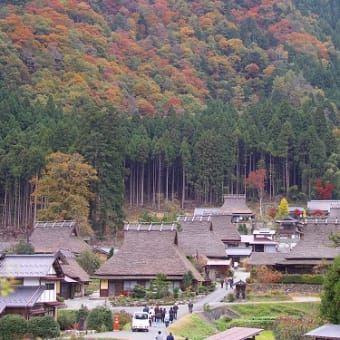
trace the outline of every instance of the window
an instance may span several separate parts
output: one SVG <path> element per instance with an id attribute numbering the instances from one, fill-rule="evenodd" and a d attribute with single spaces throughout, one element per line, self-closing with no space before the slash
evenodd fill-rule
<path id="1" fill-rule="evenodd" d="M 45 290 L 54 290 L 54 283 L 46 283 L 45 286 Z"/>

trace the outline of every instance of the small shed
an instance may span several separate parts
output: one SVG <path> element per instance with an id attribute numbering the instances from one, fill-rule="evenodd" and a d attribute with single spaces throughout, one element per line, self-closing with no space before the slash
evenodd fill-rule
<path id="1" fill-rule="evenodd" d="M 319 327 L 303 335 L 313 338 L 316 340 L 329 340 L 340 339 L 340 325 L 329 324 L 325 324 L 325 325 Z"/>
<path id="2" fill-rule="evenodd" d="M 236 293 L 236 298 L 239 299 L 241 297 L 243 299 L 247 298 L 246 297 L 246 285 L 247 285 L 245 281 L 241 280 L 240 280 L 235 283 Z"/>
<path id="3" fill-rule="evenodd" d="M 226 331 L 216 334 L 207 338 L 206 340 L 226 340 L 224 339 L 233 340 L 250 340 L 255 339 L 256 335 L 257 335 L 263 331 L 263 329 L 257 328 L 237 327 L 232 327 Z"/>

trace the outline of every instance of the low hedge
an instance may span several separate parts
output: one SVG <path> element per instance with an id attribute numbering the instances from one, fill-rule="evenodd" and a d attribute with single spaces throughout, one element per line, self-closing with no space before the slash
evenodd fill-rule
<path id="1" fill-rule="evenodd" d="M 323 283 L 323 275 L 319 274 L 283 274 L 280 283 L 289 284 L 309 284 L 322 285 Z"/>
<path id="2" fill-rule="evenodd" d="M 60 326 L 60 327 L 61 330 L 65 330 L 72 329 L 75 324 L 76 324 L 77 320 L 77 315 L 78 311 L 76 310 L 58 310 L 58 313 L 57 320 Z"/>

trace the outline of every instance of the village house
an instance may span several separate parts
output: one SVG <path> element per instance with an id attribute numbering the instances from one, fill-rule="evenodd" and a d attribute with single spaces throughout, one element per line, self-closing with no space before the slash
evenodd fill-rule
<path id="1" fill-rule="evenodd" d="M 79 236 L 79 232 L 78 227 L 76 221 L 51 221 L 49 222 L 36 222 L 33 229 L 32 233 L 29 238 L 29 242 L 34 246 L 35 253 L 55 253 L 61 249 L 70 251 L 75 254 L 79 254 L 81 252 L 86 250 L 90 251 L 91 247 Z"/>
<path id="2" fill-rule="evenodd" d="M 123 244 L 119 251 L 114 255 L 95 272 L 94 278 L 100 279 L 100 296 L 104 297 L 111 296 L 116 296 L 122 294 L 129 294 L 137 284 L 148 289 L 151 281 L 156 279 L 157 274 L 165 274 L 169 283 L 169 289 L 171 292 L 175 288 L 182 288 L 183 279 L 190 271 L 193 276 L 193 286 L 195 287 L 204 281 L 203 277 L 186 257 L 182 250 L 178 246 L 178 239 L 177 224 L 127 224 L 124 228 L 124 239 Z"/>
<path id="3" fill-rule="evenodd" d="M 340 233 L 340 224 L 330 223 L 320 221 L 317 223 L 308 223 L 303 226 L 303 232 L 300 239 L 292 250 L 286 253 L 280 252 L 263 254 L 265 253 L 252 253 L 249 260 L 249 265 L 254 266 L 267 265 L 286 273 L 313 273 L 315 269 L 319 266 L 330 264 L 334 259 L 336 257 L 340 255 L 340 248 L 334 246 L 334 244 L 329 237 L 332 233 Z"/>
<path id="4" fill-rule="evenodd" d="M 224 243 L 222 241 L 214 231 L 212 220 L 211 216 L 180 216 L 177 220 L 180 225 L 178 232 L 178 246 L 188 258 L 192 258 L 201 256 L 206 257 L 205 273 L 207 278 L 212 281 L 226 277 L 231 269 L 232 263 L 231 259 L 227 259 L 227 257 Z"/>
<path id="5" fill-rule="evenodd" d="M 259 252 L 272 253 L 277 251 L 278 242 L 274 238 L 276 233 L 274 230 L 267 228 L 262 228 L 254 230 L 252 235 L 241 235 L 241 241 L 240 245 L 246 248 L 251 248 L 251 252 Z"/>
<path id="6" fill-rule="evenodd" d="M 80 297 L 85 295 L 85 286 L 89 284 L 90 280 L 90 276 L 85 271 L 77 262 L 75 256 L 72 252 L 64 250 L 60 250 L 57 255 L 62 271 L 64 275 L 63 279 L 60 283 L 60 287 L 57 291 L 58 296 L 62 297 L 65 299 L 72 299 L 76 297 Z"/>
<path id="7" fill-rule="evenodd" d="M 60 266 L 59 262 L 54 255 L 12 255 L 8 254 L 1 259 L 0 266 L 0 277 L 11 279 L 15 279 L 14 284 L 14 291 L 6 297 L 0 297 L 0 316 L 8 314 L 21 314 L 27 319 L 37 315 L 47 315 L 56 316 L 56 309 L 59 303 L 57 301 L 57 293 L 64 275 Z"/>

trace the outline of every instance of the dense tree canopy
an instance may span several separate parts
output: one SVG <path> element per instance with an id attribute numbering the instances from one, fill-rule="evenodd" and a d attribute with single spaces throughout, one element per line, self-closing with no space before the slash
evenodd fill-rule
<path id="1" fill-rule="evenodd" d="M 297 0 L 219 1 L 215 0 L 179 1 L 167 0 L 113 1 L 52 0 L 8 1 L 0 9 L 0 225 L 17 229 L 31 227 L 36 214 L 31 178 L 39 178 L 46 169 L 46 157 L 55 151 L 70 155 L 78 152 L 96 171 L 98 180 L 90 186 L 95 198 L 82 216 L 87 215 L 95 230 L 101 233 L 119 228 L 124 217 L 123 205 L 161 207 L 162 203 L 176 202 L 184 208 L 188 201 L 196 200 L 198 204 L 219 204 L 224 193 L 245 193 L 245 178 L 257 169 L 259 162 L 267 175 L 262 198 L 284 195 L 289 199 L 304 200 L 319 197 L 321 185 L 332 185 L 331 199 L 340 199 L 340 115 L 339 0 Z M 47 215 L 43 218 L 58 218 L 63 216 Z"/>

